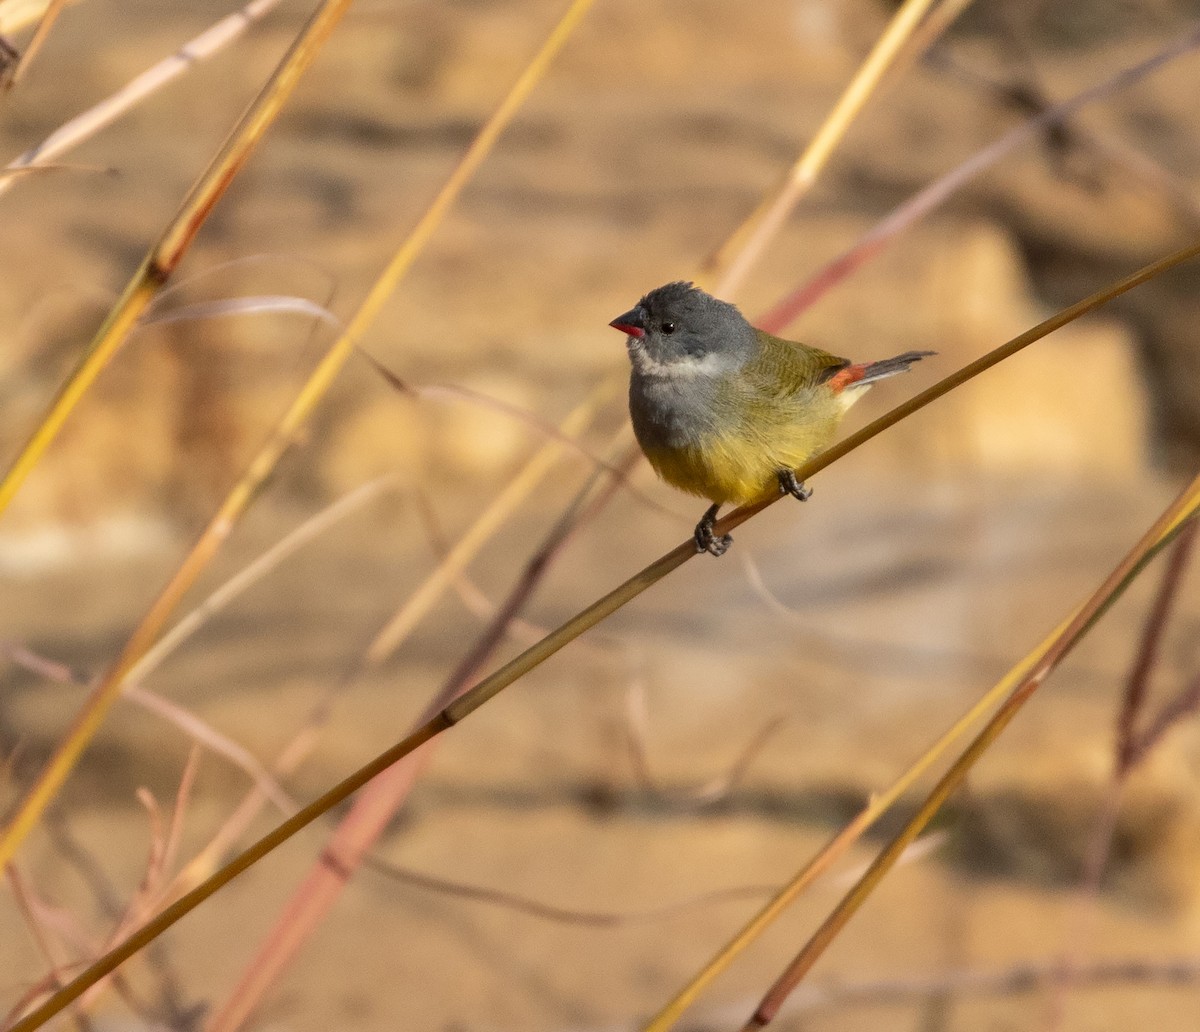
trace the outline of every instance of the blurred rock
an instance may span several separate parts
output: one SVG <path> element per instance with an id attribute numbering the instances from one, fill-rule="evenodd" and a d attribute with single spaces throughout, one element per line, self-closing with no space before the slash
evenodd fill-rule
<path id="1" fill-rule="evenodd" d="M 1137 365 L 1137 344 L 1129 330 L 1110 318 L 1093 314 L 1058 330 L 986 372 L 944 401 L 948 412 L 933 431 L 948 462 L 1009 472 L 1059 472 L 1068 476 L 1127 477 L 1145 466 L 1148 422 L 1146 389 Z M 1035 303 L 1022 260 L 1011 238 L 995 225 L 969 222 L 958 230 L 959 244 L 938 257 L 942 352 L 953 369 L 1039 323 L 1052 312 Z"/>

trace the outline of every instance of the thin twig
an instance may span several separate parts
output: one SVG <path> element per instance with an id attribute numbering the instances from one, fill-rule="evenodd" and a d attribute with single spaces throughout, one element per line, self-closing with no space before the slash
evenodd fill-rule
<path id="1" fill-rule="evenodd" d="M 930 998 L 948 997 L 955 999 L 983 996 L 1011 997 L 1029 995 L 1044 990 L 1056 978 L 1056 961 L 1020 963 L 1001 970 L 957 970 L 922 976 L 912 976 L 843 983 L 810 984 L 802 986 L 792 995 L 784 1012 L 790 1015 L 814 1010 L 855 1006 L 883 1006 L 908 1004 Z M 1079 987 L 1094 988 L 1137 986 L 1193 987 L 1200 979 L 1200 957 L 1183 956 L 1175 958 L 1115 958 L 1096 961 L 1079 968 Z M 705 1025 L 715 1025 L 736 1008 L 722 1007 L 719 1015 L 705 1014 Z M 737 1010 L 744 1013 L 745 1006 L 737 1005 Z"/>
<path id="2" fill-rule="evenodd" d="M 691 789 L 669 789 L 659 784 L 652 771 L 647 747 L 648 721 L 644 686 L 640 680 L 634 680 L 626 692 L 625 726 L 629 752 L 636 782 L 642 790 L 659 801 L 673 807 L 690 809 L 715 803 L 732 793 L 748 772 L 754 760 L 761 752 L 767 743 L 787 722 L 787 717 L 780 715 L 768 720 L 749 740 L 726 771 Z"/>
<path id="3" fill-rule="evenodd" d="M 362 862 L 363 866 L 394 881 L 421 889 L 519 912 L 540 919 L 565 924 L 596 927 L 619 927 L 632 924 L 651 922 L 715 904 L 763 896 L 772 891 L 770 886 L 747 885 L 715 890 L 639 910 L 613 911 L 591 911 L 555 906 L 536 899 L 505 891 L 470 885 L 431 875 L 394 864 L 376 855 L 367 855 Z"/>

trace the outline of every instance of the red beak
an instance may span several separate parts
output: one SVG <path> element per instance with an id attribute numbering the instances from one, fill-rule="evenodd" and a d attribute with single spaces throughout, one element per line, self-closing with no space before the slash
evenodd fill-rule
<path id="1" fill-rule="evenodd" d="M 645 322 L 647 314 L 643 308 L 638 306 L 612 320 L 609 325 L 630 337 L 641 338 L 645 336 L 646 328 Z"/>

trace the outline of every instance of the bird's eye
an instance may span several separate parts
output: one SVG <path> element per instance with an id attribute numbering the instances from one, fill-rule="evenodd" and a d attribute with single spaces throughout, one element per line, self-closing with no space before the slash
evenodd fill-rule
<path id="1" fill-rule="evenodd" d="M 668 335 L 672 334 L 676 328 L 674 323 L 669 321 L 662 322 L 661 329 L 662 333 Z"/>

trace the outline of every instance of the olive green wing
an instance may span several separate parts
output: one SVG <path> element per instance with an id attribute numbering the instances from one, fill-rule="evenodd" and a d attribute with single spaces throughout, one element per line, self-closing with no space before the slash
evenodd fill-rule
<path id="1" fill-rule="evenodd" d="M 743 372 L 752 381 L 759 392 L 782 397 L 806 392 L 826 382 L 840 370 L 850 365 L 850 361 L 811 346 L 777 337 L 760 330 L 755 330 L 760 346 L 759 355 L 744 367 Z"/>

